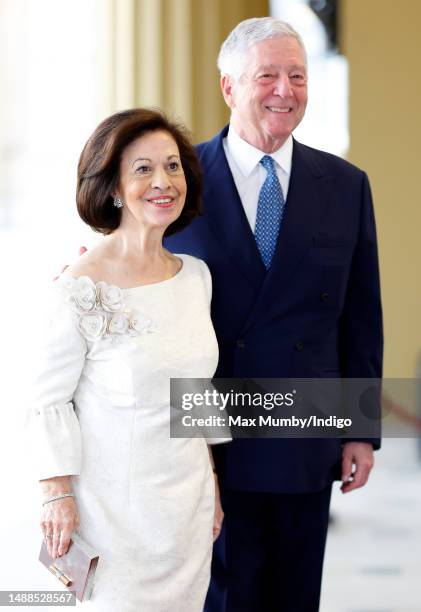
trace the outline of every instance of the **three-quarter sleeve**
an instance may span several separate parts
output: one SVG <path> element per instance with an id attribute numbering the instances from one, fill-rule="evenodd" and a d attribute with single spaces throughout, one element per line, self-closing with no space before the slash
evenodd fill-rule
<path id="1" fill-rule="evenodd" d="M 40 480 L 58 476 L 81 474 L 81 437 L 79 423 L 73 406 L 73 396 L 76 389 L 84 366 L 87 349 L 86 341 L 78 330 L 75 314 L 58 290 L 54 287 L 49 296 L 45 324 L 39 348 L 35 352 L 35 357 L 33 367 L 34 373 L 30 394 L 30 405 L 27 416 L 26 427 L 29 443 L 32 449 L 32 460 L 37 476 Z"/>

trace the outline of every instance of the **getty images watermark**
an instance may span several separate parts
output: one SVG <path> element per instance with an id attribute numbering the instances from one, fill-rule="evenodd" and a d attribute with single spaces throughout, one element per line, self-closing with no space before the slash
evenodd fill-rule
<path id="1" fill-rule="evenodd" d="M 314 415 L 306 417 L 298 417 L 294 415 L 287 417 L 275 417 L 264 413 L 254 417 L 246 417 L 239 414 L 232 415 L 227 413 L 227 409 L 252 406 L 261 408 L 266 411 L 281 407 L 292 407 L 297 393 L 295 389 L 284 394 L 280 393 L 249 393 L 232 391 L 223 394 L 215 389 L 206 389 L 202 392 L 190 393 L 186 392 L 181 395 L 181 406 L 184 411 L 189 411 L 199 408 L 207 407 L 211 409 L 217 409 L 226 414 L 210 414 L 206 416 L 195 416 L 191 414 L 183 415 L 181 421 L 183 427 L 245 427 L 297 427 L 301 429 L 319 427 L 334 427 L 340 429 L 352 426 L 352 420 L 348 418 L 339 418 L 333 414 L 325 418 Z"/>
<path id="2" fill-rule="evenodd" d="M 316 378 L 304 379 L 171 379 L 171 437 L 241 438 L 248 437 L 280 438 L 284 437 L 362 439 L 384 436 L 397 437 L 413 437 L 421 435 L 421 382 L 415 379 L 361 379 Z"/>

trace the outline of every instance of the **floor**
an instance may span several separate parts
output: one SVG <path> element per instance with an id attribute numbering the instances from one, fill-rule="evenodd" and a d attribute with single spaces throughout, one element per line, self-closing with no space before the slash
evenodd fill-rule
<path id="1" fill-rule="evenodd" d="M 362 489 L 343 496 L 336 488 L 332 504 L 333 521 L 328 536 L 322 597 L 320 612 L 421 612 L 421 445 L 415 439 L 385 439 L 381 450 L 376 455 L 376 464 L 369 483 Z"/>

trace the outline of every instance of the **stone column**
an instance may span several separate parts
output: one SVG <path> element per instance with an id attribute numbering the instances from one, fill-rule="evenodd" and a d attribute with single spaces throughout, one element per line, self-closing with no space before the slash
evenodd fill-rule
<path id="1" fill-rule="evenodd" d="M 159 106 L 172 116 L 183 120 L 192 131 L 197 141 L 210 137 L 226 123 L 229 115 L 219 88 L 219 76 L 216 66 L 216 59 L 220 45 L 230 30 L 240 21 L 248 17 L 269 15 L 268 0 L 104 0 L 107 4 L 108 17 L 102 17 L 110 29 L 107 56 L 112 71 L 108 81 L 109 101 L 113 103 L 115 110 L 136 106 Z"/>

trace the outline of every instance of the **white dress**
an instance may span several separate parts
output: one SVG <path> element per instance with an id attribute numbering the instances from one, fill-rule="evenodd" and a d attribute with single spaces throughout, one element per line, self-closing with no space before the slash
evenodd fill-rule
<path id="1" fill-rule="evenodd" d="M 218 355 L 216 340 L 209 313 L 211 290 L 210 274 L 203 261 L 182 254 L 183 266 L 176 276 L 163 282 L 123 290 L 82 277 L 78 279 L 62 278 L 53 285 L 47 343 L 38 363 L 40 373 L 36 380 L 34 404 L 30 411 L 29 428 L 31 441 L 35 446 L 39 479 L 74 474 L 73 486 L 81 518 L 80 535 L 101 554 L 92 596 L 84 606 L 103 612 L 198 612 L 202 610 L 209 581 L 214 507 L 214 482 L 205 438 L 179 439 L 169 437 L 169 387 L 171 377 L 211 378 L 216 368 Z"/>

